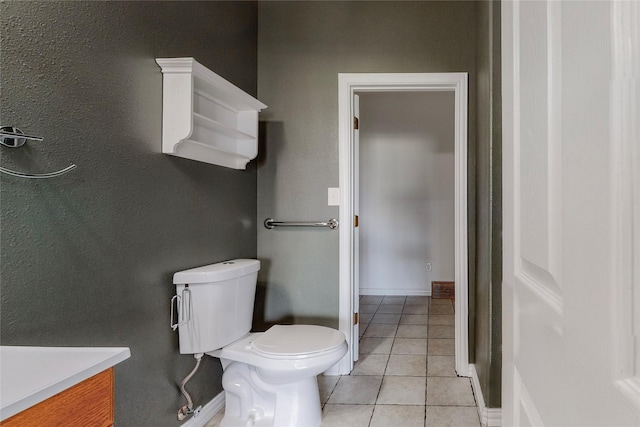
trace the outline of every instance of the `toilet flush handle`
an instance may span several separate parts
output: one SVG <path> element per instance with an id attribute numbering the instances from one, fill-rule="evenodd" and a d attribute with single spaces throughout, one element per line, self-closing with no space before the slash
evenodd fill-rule
<path id="1" fill-rule="evenodd" d="M 192 305 L 191 292 L 187 284 L 185 287 L 182 291 L 181 295 L 176 294 L 172 297 L 170 302 L 171 308 L 171 313 L 170 326 L 174 332 L 178 327 L 187 323 L 191 318 Z M 176 321 L 174 323 L 174 312 L 177 311 Z"/>

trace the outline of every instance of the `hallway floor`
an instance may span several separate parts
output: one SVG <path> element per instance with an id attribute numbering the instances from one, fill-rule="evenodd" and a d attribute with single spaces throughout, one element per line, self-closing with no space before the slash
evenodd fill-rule
<path id="1" fill-rule="evenodd" d="M 360 358 L 351 374 L 343 376 L 319 376 L 318 380 L 323 408 L 323 421 L 321 427 L 376 427 L 380 426 L 417 427 L 481 427 L 472 390 L 470 379 L 457 377 L 454 370 L 454 314 L 452 301 L 418 296 L 360 296 Z M 222 414 L 218 414 L 206 427 L 214 427 L 219 425 Z"/>

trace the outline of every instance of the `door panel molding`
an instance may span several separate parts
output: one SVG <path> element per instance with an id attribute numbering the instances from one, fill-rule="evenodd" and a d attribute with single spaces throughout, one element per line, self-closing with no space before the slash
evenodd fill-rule
<path id="1" fill-rule="evenodd" d="M 611 255 L 614 267 L 615 299 L 616 311 L 614 332 L 617 345 L 614 350 L 614 368 L 613 377 L 616 387 L 640 410 L 640 197 L 640 146 L 640 127 L 637 122 L 640 111 L 640 83 L 637 78 L 640 68 L 640 45 L 627 42 L 640 39 L 640 5 L 635 2 L 614 2 L 612 16 L 613 38 L 612 60 L 613 68 L 611 106 L 611 139 L 612 143 L 611 186 L 613 217 Z"/>
<path id="2" fill-rule="evenodd" d="M 562 316 L 563 304 L 563 300 L 561 295 L 552 289 L 557 286 L 554 279 L 549 273 L 534 266 L 530 266 L 529 268 L 525 267 L 515 273 L 516 279 L 525 285 L 559 316 Z M 522 260 L 522 265 L 527 265 L 527 260 Z"/>
<path id="3" fill-rule="evenodd" d="M 515 225 L 516 241 L 516 252 L 521 260 L 516 276 L 534 292 L 559 315 L 562 315 L 561 263 L 562 249 L 562 190 L 562 153 L 560 149 L 562 135 L 561 120 L 558 119 L 561 107 L 561 47 L 556 45 L 559 39 L 560 8 L 540 2 L 528 2 L 521 5 L 517 4 L 519 20 L 513 24 L 517 26 L 515 43 L 522 46 L 516 57 L 518 71 L 514 73 L 514 96 L 516 100 L 515 111 L 518 120 L 513 142 L 517 155 L 514 173 L 517 187 L 514 209 L 518 220 Z M 526 92 L 521 92 L 521 81 L 527 81 Z M 521 38 L 521 30 L 530 35 Z"/>
<path id="4" fill-rule="evenodd" d="M 517 426 L 543 426 L 545 425 L 536 407 L 535 403 L 526 389 L 524 385 L 517 369 L 514 369 L 514 375 L 515 381 L 514 385 L 515 399 L 517 403 L 515 414 L 517 414 L 515 418 L 518 422 Z"/>

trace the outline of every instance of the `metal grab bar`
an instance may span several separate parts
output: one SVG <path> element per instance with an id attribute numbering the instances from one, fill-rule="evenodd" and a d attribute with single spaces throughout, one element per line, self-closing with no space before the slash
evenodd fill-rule
<path id="1" fill-rule="evenodd" d="M 268 229 L 272 229 L 277 226 L 307 227 L 328 227 L 331 229 L 336 229 L 339 224 L 337 220 L 333 218 L 325 222 L 309 222 L 291 221 L 287 222 L 283 221 L 276 221 L 272 218 L 267 218 L 264 222 L 264 226 Z"/>

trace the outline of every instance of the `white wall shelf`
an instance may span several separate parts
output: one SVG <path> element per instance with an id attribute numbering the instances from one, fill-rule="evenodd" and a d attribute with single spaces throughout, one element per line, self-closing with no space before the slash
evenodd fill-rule
<path id="1" fill-rule="evenodd" d="M 163 71 L 163 120 L 162 149 L 163 153 L 236 169 L 245 169 L 248 162 L 258 155 L 258 113 L 267 106 L 191 58 L 159 58 L 155 60 Z"/>

